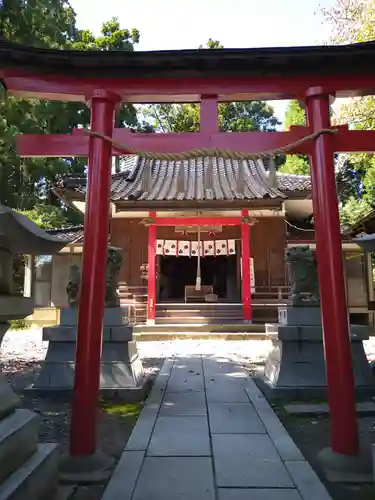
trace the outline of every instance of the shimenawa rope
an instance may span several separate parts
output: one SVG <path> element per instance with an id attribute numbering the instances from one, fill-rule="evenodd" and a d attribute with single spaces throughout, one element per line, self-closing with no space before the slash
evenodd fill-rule
<path id="1" fill-rule="evenodd" d="M 338 132 L 336 129 L 322 129 L 313 133 L 285 146 L 272 150 L 255 153 L 251 153 L 229 150 L 231 149 L 205 148 L 197 148 L 178 153 L 164 152 L 149 152 L 130 148 L 124 144 L 108 136 L 101 133 L 85 129 L 86 133 L 94 137 L 98 137 L 111 143 L 113 147 L 122 152 L 129 154 L 133 154 L 150 160 L 180 161 L 202 157 L 221 157 L 225 159 L 246 160 L 252 160 L 263 159 L 286 153 L 295 148 L 308 141 L 314 140 L 324 134 L 334 134 Z"/>

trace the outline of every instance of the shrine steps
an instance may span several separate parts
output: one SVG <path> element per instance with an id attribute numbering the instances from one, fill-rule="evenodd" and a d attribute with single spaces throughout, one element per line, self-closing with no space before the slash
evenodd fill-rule
<path id="1" fill-rule="evenodd" d="M 265 333 L 265 324 L 248 324 L 243 322 L 218 324 L 172 324 L 159 324 L 151 325 L 139 324 L 134 326 L 134 332 L 135 338 L 139 341 L 161 341 L 184 340 L 223 340 L 227 341 L 244 340 L 259 340 L 270 339 L 271 337 Z"/>
<path id="2" fill-rule="evenodd" d="M 240 303 L 224 303 L 159 303 L 156 307 L 156 325 L 163 325 L 180 324 L 189 325 L 203 325 L 244 324 L 243 317 L 243 305 Z M 253 320 L 258 323 L 273 322 L 277 319 L 277 314 L 275 308 L 270 309 L 266 309 L 255 306 L 253 310 Z"/>

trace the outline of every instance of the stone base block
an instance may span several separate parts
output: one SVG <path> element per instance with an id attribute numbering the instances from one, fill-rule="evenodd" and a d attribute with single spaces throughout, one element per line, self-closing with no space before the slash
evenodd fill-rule
<path id="1" fill-rule="evenodd" d="M 87 456 L 73 457 L 69 455 L 66 455 L 61 458 L 59 466 L 59 479 L 62 484 L 87 484 L 104 483 L 109 479 L 112 474 L 112 468 L 114 463 L 114 459 L 109 457 L 101 452 L 96 452 L 95 454 Z"/>
<path id="2" fill-rule="evenodd" d="M 20 401 L 18 397 L 12 390 L 8 384 L 3 374 L 0 371 L 0 419 L 1 419 L 13 412 L 18 405 L 19 407 Z"/>
<path id="3" fill-rule="evenodd" d="M 58 445 L 48 443 L 44 443 L 39 445 L 37 449 L 21 467 L 13 472 L 0 486 L 0 500 L 40 500 L 53 499 L 57 493 L 58 485 L 58 477 L 57 473 L 58 463 Z"/>
<path id="4" fill-rule="evenodd" d="M 270 323 L 266 323 L 265 326 L 266 335 L 274 337 L 277 335 L 277 339 L 283 341 L 294 341 L 298 342 L 303 341 L 323 341 L 323 330 L 322 326 L 314 325 L 316 326 L 298 326 Z M 353 340 L 368 340 L 370 336 L 369 327 L 365 325 L 351 325 L 351 337 Z"/>
<path id="5" fill-rule="evenodd" d="M 36 414 L 26 409 L 18 409 L 0 421 L 0 484 L 6 480 L 13 472 L 21 467 L 37 449 L 38 427 L 38 419 Z"/>
<path id="6" fill-rule="evenodd" d="M 128 325 L 128 312 L 127 308 L 105 308 L 103 316 L 103 323 L 106 327 Z M 60 310 L 60 326 L 67 326 L 76 327 L 78 319 L 78 308 L 64 308 Z"/>
<path id="7" fill-rule="evenodd" d="M 137 349 L 136 342 L 123 340 L 129 336 L 129 327 L 112 327 L 118 329 L 115 337 L 122 340 L 103 340 L 100 376 L 100 394 L 106 398 L 120 397 L 125 400 L 134 401 L 141 400 L 149 387 Z M 45 360 L 39 375 L 31 390 L 40 395 L 69 395 L 74 385 L 75 361 L 76 344 L 75 339 L 77 329 L 64 327 L 45 328 L 44 337 L 48 336 L 50 340 Z"/>
<path id="8" fill-rule="evenodd" d="M 275 329 L 279 331 L 277 339 L 272 340 L 273 348 L 267 359 L 263 375 L 259 380 L 259 386 L 265 393 L 267 397 L 289 399 L 300 399 L 307 400 L 313 398 L 326 399 L 326 378 L 323 342 L 319 337 L 315 326 L 301 327 L 297 330 L 287 325 L 277 325 Z M 361 326 L 356 326 L 352 329 L 357 331 L 358 335 L 353 335 L 351 341 L 353 368 L 357 394 L 358 397 L 367 397 L 375 394 L 375 377 L 368 362 L 361 337 L 366 338 Z M 298 334 L 298 339 L 294 338 Z"/>
<path id="9" fill-rule="evenodd" d="M 348 483 L 352 483 L 356 484 L 361 483 L 373 483 L 372 464 L 372 452 L 370 443 L 362 441 L 360 441 L 359 451 L 357 455 L 353 456 L 348 456 L 335 453 L 330 447 L 322 449 L 318 455 L 318 459 L 321 465 L 324 474 L 329 482 Z"/>
<path id="10" fill-rule="evenodd" d="M 287 306 L 283 307 L 278 307 L 278 319 L 279 323 L 283 325 L 312 326 L 318 326 L 322 324 L 321 313 L 321 308 L 312 306 Z"/>
<path id="11" fill-rule="evenodd" d="M 291 401 L 304 401 L 319 400 L 326 401 L 328 397 L 327 392 L 327 387 L 310 386 L 306 387 L 287 387 L 277 386 L 273 384 L 263 375 L 254 378 L 254 381 L 266 398 L 270 401 L 284 400 Z M 356 399 L 360 401 L 362 400 L 366 400 L 370 397 L 375 394 L 375 388 L 367 386 L 356 386 Z"/>

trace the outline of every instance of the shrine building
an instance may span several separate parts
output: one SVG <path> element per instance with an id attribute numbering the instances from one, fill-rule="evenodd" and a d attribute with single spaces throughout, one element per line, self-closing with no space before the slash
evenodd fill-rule
<path id="1" fill-rule="evenodd" d="M 192 323 L 243 321 L 245 314 L 243 296 L 242 261 L 244 253 L 250 256 L 250 280 L 251 286 L 250 319 L 255 322 L 275 321 L 277 315 L 277 307 L 285 301 L 289 290 L 284 260 L 285 248 L 305 244 L 315 249 L 314 228 L 312 222 L 311 180 L 309 176 L 277 173 L 273 184 L 267 177 L 267 168 L 261 160 L 241 162 L 219 158 L 200 158 L 187 161 L 155 161 L 133 156 L 126 156 L 123 171 L 112 175 L 109 243 L 124 250 L 124 262 L 120 278 L 120 296 L 122 305 L 128 308 L 131 321 L 135 323 L 151 322 Z M 45 325 L 58 322 L 58 309 L 67 306 L 66 286 L 69 279 L 69 269 L 72 264 L 80 265 L 83 240 L 83 226 L 50 231 L 71 243 L 57 255 L 34 263 L 34 272 L 27 275 L 32 278 L 27 287 L 39 306 L 32 318 L 33 323 Z M 371 290 L 371 263 L 358 246 L 343 236 L 342 243 L 350 314 L 358 321 L 367 322 L 368 298 Z M 61 200 L 81 213 L 85 212 L 86 179 L 67 179 L 53 191 Z M 147 298 L 152 280 L 155 280 L 155 316 L 150 318 L 147 312 Z M 197 274 L 202 285 L 197 289 Z M 242 176 L 237 175 L 242 166 Z M 149 260 L 155 263 L 148 267 Z"/>

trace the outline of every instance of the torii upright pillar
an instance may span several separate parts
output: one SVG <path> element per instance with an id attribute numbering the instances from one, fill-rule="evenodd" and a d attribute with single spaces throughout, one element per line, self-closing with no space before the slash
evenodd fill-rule
<path id="1" fill-rule="evenodd" d="M 110 143 L 100 138 L 91 136 L 89 142 L 88 178 L 87 185 L 81 281 L 76 353 L 76 361 L 70 446 L 70 453 L 73 458 L 94 456 L 96 451 L 96 432 L 102 337 L 103 318 L 105 294 L 105 280 L 109 227 L 109 202 L 112 147 Z M 90 96 L 91 112 L 91 129 L 111 137 L 113 132 L 115 107 L 120 100 L 119 96 L 103 90 L 97 90 Z"/>
<path id="2" fill-rule="evenodd" d="M 358 453 L 358 437 L 356 419 L 355 396 L 347 306 L 342 258 L 341 239 L 333 157 L 332 136 L 325 134 L 317 138 L 311 157 L 311 171 L 317 259 L 321 301 L 323 332 L 329 407 L 331 416 L 331 444 L 333 452 L 342 455 L 353 456 Z M 311 88 L 308 93 L 306 99 L 307 120 L 313 131 L 321 130 L 330 128 L 330 97 L 321 88 Z"/>

